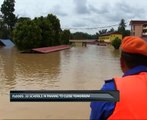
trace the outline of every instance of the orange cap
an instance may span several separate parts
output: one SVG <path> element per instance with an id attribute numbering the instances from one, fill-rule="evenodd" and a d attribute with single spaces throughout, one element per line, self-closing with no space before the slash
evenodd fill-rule
<path id="1" fill-rule="evenodd" d="M 122 42 L 121 47 L 122 51 L 129 53 L 140 54 L 145 55 L 143 56 L 147 56 L 147 42 L 144 40 L 138 37 L 130 36 L 128 36 L 124 38 Z"/>

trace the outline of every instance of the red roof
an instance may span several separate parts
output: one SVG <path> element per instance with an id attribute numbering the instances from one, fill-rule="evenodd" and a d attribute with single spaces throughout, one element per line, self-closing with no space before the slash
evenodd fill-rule
<path id="1" fill-rule="evenodd" d="M 48 53 L 57 51 L 67 49 L 71 48 L 70 47 L 69 45 L 60 45 L 60 46 L 46 47 L 40 48 L 36 48 L 32 49 L 33 51 L 41 53 Z"/>

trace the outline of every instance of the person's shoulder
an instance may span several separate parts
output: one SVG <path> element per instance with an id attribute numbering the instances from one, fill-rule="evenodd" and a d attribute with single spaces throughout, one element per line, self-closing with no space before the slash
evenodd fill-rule
<path id="1" fill-rule="evenodd" d="M 114 79 L 109 79 L 111 80 L 105 80 L 105 84 L 103 85 L 102 90 L 116 90 L 116 88 L 115 84 Z"/>

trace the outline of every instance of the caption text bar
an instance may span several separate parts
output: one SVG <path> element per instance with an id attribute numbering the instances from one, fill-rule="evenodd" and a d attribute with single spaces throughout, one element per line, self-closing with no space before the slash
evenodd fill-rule
<path id="1" fill-rule="evenodd" d="M 97 101 L 106 101 L 115 102 L 119 101 L 119 91 L 109 91 L 91 90 L 64 90 L 60 91 L 58 90 L 52 91 L 53 90 L 49 91 L 10 91 L 10 101 L 13 102 L 79 102 L 86 101 L 84 102 Z"/>

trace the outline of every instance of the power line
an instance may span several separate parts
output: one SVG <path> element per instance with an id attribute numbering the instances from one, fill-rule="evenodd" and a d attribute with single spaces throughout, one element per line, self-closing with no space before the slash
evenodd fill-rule
<path id="1" fill-rule="evenodd" d="M 61 29 L 73 29 L 75 30 L 80 29 L 94 29 L 107 28 L 111 27 L 118 26 L 118 24 L 114 24 L 114 25 L 105 26 L 97 27 L 76 27 L 64 28 Z"/>
<path id="2" fill-rule="evenodd" d="M 115 24 L 113 25 L 104 26 L 96 27 L 71 27 L 67 28 L 69 27 L 63 28 L 61 29 L 65 29 L 76 30 L 81 29 L 90 30 L 94 29 L 92 30 L 97 29 L 101 29 L 113 27 L 119 26 L 119 24 Z M 129 22 L 126 22 L 126 27 L 127 27 Z"/>

